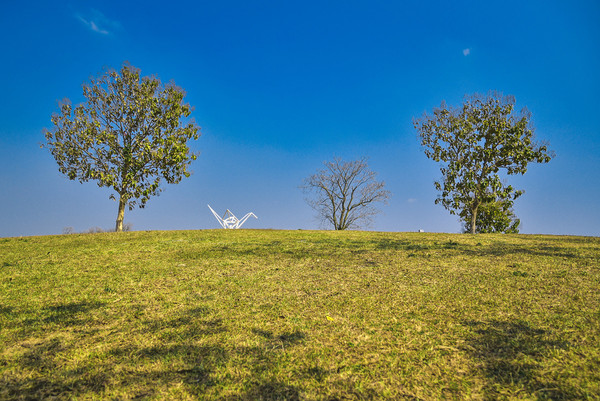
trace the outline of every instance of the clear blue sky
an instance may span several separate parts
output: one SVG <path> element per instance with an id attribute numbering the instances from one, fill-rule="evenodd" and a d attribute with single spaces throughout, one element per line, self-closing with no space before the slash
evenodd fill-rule
<path id="1" fill-rule="evenodd" d="M 195 174 L 150 200 L 146 208 L 125 213 L 134 230 L 218 228 L 206 204 L 223 213 L 229 207 L 238 217 L 252 210 L 260 219 L 247 221 L 246 228 L 313 229 L 320 227 L 298 186 L 325 161 L 337 156 L 348 159 L 366 156 L 394 196 L 369 229 L 385 231 L 413 231 L 460 232 L 458 219 L 436 204 L 433 183 L 440 175 L 437 164 L 424 156 L 411 121 L 444 101 L 459 106 L 465 94 L 495 90 L 516 96 L 517 106 L 531 110 L 538 140 L 548 140 L 557 157 L 547 165 L 532 165 L 525 176 L 508 179 L 526 193 L 514 205 L 524 233 L 600 235 L 600 1 L 585 1 L 255 1 L 192 1 L 188 2 L 120 1 L 22 2 L 4 1 L 0 13 L 2 92 L 0 98 L 0 236 L 60 234 L 65 226 L 81 232 L 91 227 L 113 228 L 118 204 L 108 199 L 111 191 L 92 182 L 81 184 L 61 176 L 51 155 L 39 146 L 59 99 L 68 98 L 75 103 L 82 102 L 81 84 L 107 67 L 119 68 L 124 61 L 184 88 L 203 136 L 192 146 L 202 154 L 191 167 Z"/>

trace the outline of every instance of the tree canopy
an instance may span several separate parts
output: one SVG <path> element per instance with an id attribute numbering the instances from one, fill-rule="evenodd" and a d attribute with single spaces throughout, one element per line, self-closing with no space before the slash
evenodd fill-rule
<path id="1" fill-rule="evenodd" d="M 534 143 L 534 130 L 531 124 L 531 113 L 525 108 L 515 113 L 515 97 L 493 92 L 485 96 L 477 94 L 465 97 L 463 105 L 457 108 L 449 107 L 444 102 L 430 114 L 425 113 L 421 118 L 413 121 L 414 126 L 418 132 L 425 154 L 434 161 L 441 163 L 442 180 L 435 182 L 435 188 L 440 192 L 435 204 L 440 203 L 453 214 L 458 213 L 463 221 L 468 219 L 471 233 L 477 233 L 478 214 L 481 208 L 496 213 L 501 212 L 506 215 L 513 201 L 523 194 L 523 190 L 517 190 L 504 182 L 501 173 L 506 175 L 525 174 L 529 163 L 548 163 L 553 156 L 545 144 Z"/>
<path id="2" fill-rule="evenodd" d="M 188 141 L 199 139 L 199 128 L 192 119 L 183 120 L 190 116 L 192 109 L 189 104 L 184 103 L 185 91 L 172 83 L 163 85 L 159 79 L 153 76 L 140 77 L 140 70 L 125 63 L 119 71 L 109 69 L 83 86 L 84 103 L 73 107 L 68 99 L 61 103 L 59 112 L 52 116 L 53 130 L 45 130 L 45 142 L 42 146 L 48 149 L 56 160 L 60 172 L 79 182 L 95 180 L 99 186 L 112 188 L 115 192 L 109 196 L 119 201 L 116 231 L 122 231 L 125 205 L 131 210 L 136 206 L 143 208 L 151 197 L 162 191 L 161 182 L 176 183 L 189 176 L 188 165 L 198 156 L 189 149 Z"/>
<path id="3" fill-rule="evenodd" d="M 386 183 L 376 181 L 376 173 L 370 170 L 366 158 L 347 162 L 335 157 L 334 161 L 323 162 L 324 168 L 304 180 L 303 189 L 308 196 L 307 201 L 312 208 L 316 210 L 321 221 L 333 225 L 335 230 L 345 230 L 351 228 L 356 228 L 369 223 L 373 216 L 380 212 L 374 204 L 380 202 L 386 203 L 391 193 L 384 189 Z"/>

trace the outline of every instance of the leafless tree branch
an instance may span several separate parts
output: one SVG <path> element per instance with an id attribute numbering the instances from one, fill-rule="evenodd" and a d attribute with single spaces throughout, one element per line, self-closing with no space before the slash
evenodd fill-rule
<path id="1" fill-rule="evenodd" d="M 334 161 L 323 162 L 324 167 L 305 179 L 301 187 L 307 196 L 306 201 L 317 213 L 320 220 L 325 223 L 333 225 L 334 229 L 339 230 L 362 227 L 369 224 L 374 216 L 380 212 L 373 204 L 379 202 L 386 204 L 392 193 L 384 189 L 386 183 L 376 181 L 376 173 L 370 170 L 366 158 L 347 162 L 335 157 Z"/>

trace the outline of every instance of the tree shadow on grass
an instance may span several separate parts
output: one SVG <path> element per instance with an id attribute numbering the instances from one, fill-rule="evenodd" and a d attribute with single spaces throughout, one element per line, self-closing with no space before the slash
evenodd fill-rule
<path id="1" fill-rule="evenodd" d="M 200 345 L 193 343 L 183 343 L 179 344 L 160 345 L 145 347 L 133 347 L 115 348 L 109 352 L 110 358 L 120 365 L 128 367 L 119 373 L 119 384 L 111 384 L 125 390 L 139 398 L 154 395 L 158 388 L 167 388 L 173 384 L 182 383 L 190 395 L 201 397 L 211 387 L 217 384 L 214 373 L 217 368 L 226 363 L 229 356 L 226 350 L 220 346 L 210 345 Z M 160 366 L 162 361 L 164 365 L 176 367 L 156 370 L 155 366 Z"/>
<path id="2" fill-rule="evenodd" d="M 385 250 L 408 251 L 421 251 L 443 249 L 456 249 L 460 244 L 454 241 L 437 242 L 429 243 L 424 243 L 416 241 L 382 238 L 371 242 L 377 250 Z"/>
<path id="3" fill-rule="evenodd" d="M 47 306 L 41 309 L 46 316 L 42 319 L 44 323 L 55 323 L 64 326 L 73 326 L 86 324 L 89 319 L 84 315 L 95 309 L 101 308 L 106 304 L 99 302 L 72 302 L 74 303 L 60 304 Z"/>
<path id="4" fill-rule="evenodd" d="M 484 257 L 491 256 L 498 257 L 502 257 L 510 255 L 528 255 L 538 257 L 548 257 L 572 259 L 573 258 L 584 258 L 571 248 L 558 246 L 536 245 L 528 245 L 513 244 L 501 242 L 496 242 L 488 245 L 464 246 L 462 248 L 463 252 L 468 255 Z"/>
<path id="5" fill-rule="evenodd" d="M 124 346 L 101 352 L 99 356 L 95 352 L 89 353 L 84 349 L 91 346 L 102 349 L 103 335 L 118 333 L 119 329 L 108 332 L 103 322 L 89 315 L 92 310 L 104 307 L 103 303 L 76 302 L 50 305 L 25 313 L 36 317 L 14 322 L 24 326 L 14 337 L 17 341 L 10 352 L 0 357 L 0 399 L 31 400 L 54 398 L 59 399 L 70 399 L 76 396 L 91 396 L 99 399 L 107 388 L 122 389 L 133 388 L 133 397 L 142 397 L 153 395 L 153 388 L 183 382 L 190 388 L 192 394 L 200 394 L 212 383 L 209 377 L 214 368 L 226 359 L 225 351 L 217 346 L 199 346 L 195 340 L 223 332 L 226 328 L 219 319 L 206 319 L 207 309 L 192 308 L 167 320 L 145 322 L 133 329 L 152 339 L 151 343 L 161 345 L 135 346 L 133 341 Z M 138 369 L 137 362 L 151 364 L 161 360 L 175 360 L 186 368 L 161 371 L 150 369 Z M 142 392 L 135 390 L 141 382 L 145 388 Z M 2 367 L 11 365 L 15 368 L 2 372 Z M 88 354 L 85 358 L 76 355 L 81 351 Z M 68 362 L 78 358 L 76 365 Z M 119 366 L 122 370 L 116 373 L 115 366 Z M 184 339 L 178 344 L 174 339 Z"/>
<path id="6" fill-rule="evenodd" d="M 298 331 L 277 334 L 259 329 L 251 331 L 262 338 L 261 345 L 253 347 L 223 345 L 219 337 L 230 330 L 223 320 L 215 317 L 206 307 L 194 307 L 172 315 L 167 319 L 146 320 L 127 328 L 137 340 L 126 340 L 113 347 L 102 347 L 107 335 L 121 337 L 120 329 L 107 329 L 102 322 L 86 318 L 86 314 L 95 309 L 102 308 L 105 304 L 80 302 L 50 305 L 28 313 L 39 316 L 37 326 L 26 335 L 20 336 L 12 354 L 0 357 L 0 399 L 30 400 L 45 399 L 71 399 L 75 397 L 110 398 L 108 394 L 119 394 L 124 398 L 141 399 L 159 396 L 173 386 L 180 386 L 188 396 L 201 399 L 212 389 L 212 394 L 219 393 L 219 387 L 228 385 L 221 380 L 237 380 L 233 377 L 223 379 L 223 373 L 232 359 L 242 362 L 251 375 L 236 379 L 243 380 L 241 391 L 230 399 L 240 400 L 300 400 L 300 389 L 276 379 L 275 367 L 282 352 L 305 340 L 305 335 Z M 98 348 L 99 352 L 89 352 L 88 347 Z M 13 366 L 8 370 L 3 370 L 2 366 Z"/>
<path id="7" fill-rule="evenodd" d="M 272 343 L 281 343 L 283 346 L 288 345 L 293 345 L 298 343 L 305 339 L 305 335 L 299 331 L 290 332 L 286 332 L 276 336 L 270 331 L 254 328 L 252 332 L 268 340 Z"/>
<path id="8" fill-rule="evenodd" d="M 247 358 L 251 372 L 251 376 L 245 382 L 241 393 L 225 398 L 226 401 L 275 401 L 284 400 L 295 401 L 301 399 L 301 389 L 286 383 L 280 381 L 273 377 L 273 369 L 280 354 L 286 350 L 304 341 L 306 338 L 305 334 L 299 331 L 285 332 L 277 335 L 270 331 L 257 328 L 250 330 L 263 339 L 262 345 L 253 347 L 240 347 L 236 349 L 237 356 L 242 356 Z"/>
<path id="9" fill-rule="evenodd" d="M 199 345 L 193 341 L 146 347 L 130 347 L 112 349 L 111 355 L 119 361 L 126 357 L 129 365 L 142 366 L 153 366 L 161 360 L 177 361 L 178 369 L 145 372 L 141 369 L 130 373 L 120 373 L 122 387 L 139 386 L 141 382 L 146 390 L 137 396 L 142 397 L 155 395 L 152 389 L 156 387 L 164 387 L 174 383 L 184 383 L 187 393 L 201 399 L 213 386 L 228 385 L 217 378 L 216 371 L 221 370 L 219 376 L 223 378 L 223 372 L 230 360 L 241 361 L 251 373 L 249 377 L 245 378 L 240 393 L 218 399 L 247 401 L 254 400 L 272 401 L 279 400 L 300 400 L 300 389 L 273 379 L 273 370 L 276 364 L 277 356 L 286 349 L 300 343 L 306 338 L 300 331 L 286 332 L 276 335 L 272 332 L 259 329 L 250 330 L 265 340 L 258 346 L 223 347 L 218 345 Z M 185 332 L 197 332 L 198 327 L 214 327 L 202 333 L 203 338 L 228 331 L 220 319 L 201 322 L 192 327 L 187 327 Z M 192 323 L 185 318 L 177 317 L 161 323 L 153 322 L 147 326 L 161 331 L 167 328 L 181 328 Z M 184 338 L 190 339 L 184 333 Z"/>
<path id="10" fill-rule="evenodd" d="M 74 331 L 85 332 L 89 331 L 89 325 L 94 321 L 86 316 L 91 310 L 102 308 L 105 304 L 98 302 L 74 302 L 44 306 L 38 310 L 25 312 L 35 317 L 19 320 L 20 313 L 13 308 L 8 309 L 10 319 L 8 323 L 19 329 L 13 333 L 13 337 L 19 344 L 17 354 L 6 354 L 0 358 L 0 367 L 9 365 L 8 359 L 14 359 L 19 369 L 29 374 L 19 377 L 9 370 L 0 376 L 0 399 L 31 400 L 54 398 L 61 399 L 71 398 L 67 394 L 72 394 L 75 389 L 84 387 L 89 391 L 99 391 L 103 386 L 105 377 L 101 374 L 97 375 L 90 374 L 84 375 L 73 372 L 65 372 L 60 381 L 53 378 L 57 371 L 61 371 L 61 362 L 64 356 L 73 350 L 75 345 L 61 337 L 61 333 Z"/>
<path id="11" fill-rule="evenodd" d="M 14 308 L 9 306 L 0 305 L 0 315 L 4 315 L 8 316 L 13 315 L 14 311 Z"/>
<path id="12" fill-rule="evenodd" d="M 226 400 L 253 401 L 300 401 L 300 391 L 295 387 L 276 381 L 267 381 L 265 382 L 259 382 L 251 384 L 249 388 L 242 394 Z"/>
<path id="13" fill-rule="evenodd" d="M 33 329 L 37 329 L 41 325 L 54 324 L 63 328 L 86 325 L 90 323 L 92 319 L 87 314 L 93 310 L 103 308 L 106 303 L 98 302 L 71 302 L 73 303 L 58 304 L 45 306 L 36 311 L 27 311 L 26 314 L 33 316 L 26 319 L 21 320 L 19 324 L 21 329 L 21 336 L 25 337 L 31 335 Z M 11 307 L 6 314 L 13 318 L 17 317 L 19 313 Z"/>
<path id="14" fill-rule="evenodd" d="M 526 255 L 548 257 L 575 258 L 584 259 L 597 257 L 594 255 L 582 255 L 572 248 L 558 245 L 550 245 L 539 242 L 538 244 L 518 244 L 501 241 L 497 241 L 487 245 L 477 244 L 469 244 L 451 240 L 447 241 L 424 242 L 418 241 L 400 240 L 383 238 L 372 242 L 376 249 L 381 250 L 415 252 L 423 251 L 450 250 L 456 253 L 462 253 L 470 256 L 485 257 L 502 257 L 512 255 Z"/>
<path id="15" fill-rule="evenodd" d="M 515 392 L 523 389 L 533 396 L 539 399 L 562 400 L 579 399 L 582 395 L 577 390 L 566 383 L 558 381 L 544 375 L 543 368 L 543 363 L 549 351 L 553 349 L 568 349 L 569 343 L 556 338 L 551 332 L 535 328 L 523 322 L 489 321 L 490 322 L 468 321 L 462 323 L 472 328 L 475 336 L 468 340 L 466 349 L 473 359 L 478 361 L 478 368 L 487 380 L 483 388 L 486 399 L 493 400 L 506 397 L 506 391 Z"/>

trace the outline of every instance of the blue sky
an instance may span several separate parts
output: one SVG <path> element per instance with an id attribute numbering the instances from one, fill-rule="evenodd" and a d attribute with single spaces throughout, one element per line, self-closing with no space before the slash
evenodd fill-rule
<path id="1" fill-rule="evenodd" d="M 219 227 L 206 204 L 223 213 L 227 207 L 240 217 L 251 210 L 260 218 L 246 222 L 246 228 L 311 229 L 320 228 L 298 185 L 334 155 L 348 160 L 369 156 L 371 168 L 385 181 L 393 197 L 369 229 L 385 231 L 411 231 L 460 232 L 461 224 L 435 201 L 434 181 L 440 177 L 438 165 L 424 156 L 411 120 L 445 101 L 459 106 L 465 94 L 495 90 L 516 96 L 517 106 L 531 110 L 538 140 L 547 140 L 557 156 L 548 165 L 532 165 L 525 176 L 508 178 L 510 183 L 526 192 L 514 205 L 524 233 L 600 235 L 600 73 L 600 3 L 596 1 L 439 1 L 344 1 L 216 1 L 164 2 L 142 1 L 3 2 L 0 14 L 2 95 L 0 99 L 0 236 L 60 234 L 65 226 L 81 232 L 93 227 L 113 228 L 118 205 L 108 198 L 111 191 L 92 182 L 81 184 L 61 176 L 51 155 L 39 146 L 60 99 L 69 98 L 75 104 L 83 101 L 81 85 L 106 67 L 119 68 L 125 60 L 142 70 L 142 75 L 154 75 L 183 87 L 203 135 L 191 146 L 202 154 L 192 165 L 193 175 L 177 185 L 166 185 L 161 195 L 150 200 L 146 208 L 124 214 L 135 230 L 207 229 Z"/>

